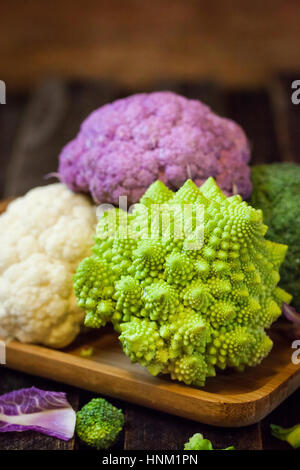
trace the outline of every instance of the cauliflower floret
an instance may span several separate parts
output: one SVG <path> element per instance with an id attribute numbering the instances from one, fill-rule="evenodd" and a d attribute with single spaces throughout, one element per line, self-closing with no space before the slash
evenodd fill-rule
<path id="1" fill-rule="evenodd" d="M 75 139 L 68 143 L 61 152 L 59 169 L 61 180 L 74 190 L 80 192 L 90 192 L 95 201 L 118 204 L 119 195 L 127 195 L 129 203 L 137 202 L 151 183 L 158 179 L 172 189 L 178 189 L 190 177 L 199 187 L 209 176 L 213 176 L 220 187 L 228 194 L 238 193 L 245 198 L 249 197 L 251 191 L 250 170 L 247 164 L 250 158 L 250 151 L 246 136 L 240 126 L 234 122 L 216 115 L 205 105 L 197 100 L 191 100 L 171 92 L 161 92 L 137 94 L 101 107 L 93 112 L 82 124 L 79 132 Z"/>
<path id="2" fill-rule="evenodd" d="M 0 335 L 15 338 L 23 342 L 43 344 L 55 348 L 61 348 L 72 342 L 79 332 L 84 318 L 83 311 L 77 306 L 72 284 L 72 278 L 78 264 L 85 256 L 89 255 L 95 229 L 96 219 L 95 208 L 85 196 L 73 194 L 64 184 L 59 183 L 33 189 L 10 204 L 6 212 L 0 216 Z"/>

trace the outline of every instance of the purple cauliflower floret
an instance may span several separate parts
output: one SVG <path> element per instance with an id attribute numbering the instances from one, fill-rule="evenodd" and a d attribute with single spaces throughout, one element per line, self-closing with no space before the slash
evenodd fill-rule
<path id="1" fill-rule="evenodd" d="M 139 200 L 151 183 L 159 179 L 173 190 L 179 189 L 189 177 L 199 186 L 210 176 L 214 177 L 217 183 L 227 195 L 238 193 L 247 199 L 251 193 L 250 171 L 247 164 L 250 157 L 250 151 L 246 137 L 241 127 L 232 121 L 218 116 L 211 111 L 209 107 L 197 100 L 192 100 L 168 91 L 134 95 L 106 105 L 92 112 L 82 124 L 78 136 L 63 148 L 60 157 L 59 171 L 61 180 L 75 191 L 90 192 L 96 202 L 118 204 L 119 195 L 127 195 L 129 204 Z"/>

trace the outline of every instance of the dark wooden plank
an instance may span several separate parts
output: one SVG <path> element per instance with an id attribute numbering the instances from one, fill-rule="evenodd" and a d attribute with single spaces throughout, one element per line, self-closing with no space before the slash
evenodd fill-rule
<path id="1" fill-rule="evenodd" d="M 27 98 L 27 94 L 15 94 L 13 95 L 9 93 L 7 97 L 7 103 L 4 105 L 0 105 L 0 181 L 0 198 L 3 198 L 6 170 L 9 163 L 12 151 L 14 139 L 16 134 Z"/>
<path id="2" fill-rule="evenodd" d="M 272 105 L 268 94 L 266 90 L 262 89 L 253 91 L 246 90 L 234 91 L 230 91 L 226 94 L 227 112 L 227 116 L 235 120 L 242 126 L 246 133 L 250 142 L 252 155 L 251 164 L 268 163 L 280 160 L 280 156 L 278 140 L 276 134 L 274 118 L 272 112 Z"/>
<path id="3" fill-rule="evenodd" d="M 257 425 L 250 426 L 245 428 L 222 428 L 214 427 L 155 411 L 128 404 L 126 411 L 126 421 L 125 450 L 183 450 L 184 443 L 196 432 L 201 433 L 207 438 L 211 440 L 215 448 L 223 448 L 233 444 L 238 449 L 254 449 L 258 450 L 262 449 L 262 443 L 260 429 Z"/>
<path id="4" fill-rule="evenodd" d="M 285 427 L 291 427 L 296 424 L 300 423 L 300 390 L 297 390 L 289 399 L 284 402 L 267 417 L 264 420 L 262 424 L 262 430 L 263 448 L 266 450 L 281 449 L 285 450 L 291 449 L 291 446 L 285 442 L 279 440 L 272 436 L 270 428 L 270 424 L 276 424 Z"/>
<path id="5" fill-rule="evenodd" d="M 10 370 L 0 366 L 0 395 L 22 388 L 26 388 L 34 386 L 44 390 L 50 390 L 67 393 L 67 398 L 74 409 L 77 410 L 79 402 L 79 392 L 74 388 L 36 377 Z M 67 442 L 48 436 L 34 432 L 28 431 L 21 433 L 0 433 L 0 450 L 73 450 L 74 448 L 75 439 L 74 438 Z"/>
<path id="6" fill-rule="evenodd" d="M 52 79 L 44 82 L 35 90 L 24 114 L 14 146 L 6 178 L 5 191 L 5 197 L 13 196 L 22 194 L 34 186 L 46 184 L 50 182 L 44 178 L 49 173 L 57 171 L 58 163 L 58 156 L 62 147 L 75 136 L 83 119 L 94 109 L 112 99 L 114 95 L 114 86 L 106 82 L 90 83 L 73 83 L 69 85 L 59 80 Z"/>
<path id="7" fill-rule="evenodd" d="M 52 0 L 50 8 L 44 9 L 44 1 L 1 1 L 0 61 L 0 76 L 13 86 L 32 86 L 40 76 L 50 73 L 60 73 L 67 77 L 77 76 L 86 77 L 113 76 L 127 84 L 141 84 L 164 76 L 192 78 L 196 79 L 200 76 L 215 76 L 224 82 L 234 84 L 250 84 L 263 83 L 276 68 L 288 67 L 295 68 L 299 62 L 298 46 L 300 41 L 299 21 L 300 7 L 298 0 L 253 1 L 195 0 L 191 1 L 175 0 L 114 0 L 106 1 L 92 0 L 88 1 Z M 13 8 L 17 2 L 18 9 Z"/>
<path id="8" fill-rule="evenodd" d="M 291 87 L 292 83 L 297 77 L 295 74 L 293 75 L 284 75 L 279 77 L 270 84 L 269 91 L 272 103 L 280 149 L 280 156 L 282 161 L 291 162 L 296 162 L 300 163 L 300 155 L 299 151 L 300 147 L 300 134 L 299 130 L 300 122 L 300 104 L 294 104 L 291 98 L 294 91 Z"/>
<path id="9" fill-rule="evenodd" d="M 194 81 L 182 81 L 168 80 L 164 79 L 154 83 L 152 87 L 148 87 L 146 91 L 163 91 L 168 90 L 185 96 L 190 99 L 197 99 L 203 102 L 212 108 L 214 112 L 222 115 L 225 111 L 225 106 L 226 104 L 224 100 L 225 96 L 220 87 L 215 83 L 211 81 L 202 81 L 198 82 Z"/>

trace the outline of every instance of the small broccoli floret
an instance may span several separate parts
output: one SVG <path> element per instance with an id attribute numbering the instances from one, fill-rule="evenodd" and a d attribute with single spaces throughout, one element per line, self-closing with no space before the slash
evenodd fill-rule
<path id="1" fill-rule="evenodd" d="M 94 398 L 80 410 L 77 413 L 76 428 L 76 432 L 80 439 L 88 445 L 96 448 L 97 449 L 107 449 L 114 443 L 124 424 L 124 417 L 122 411 L 118 409 L 102 398 Z"/>
<path id="2" fill-rule="evenodd" d="M 80 306 L 86 309 L 86 325 L 98 328 L 110 321 L 118 333 L 124 352 L 132 362 L 137 362 L 148 369 L 151 374 L 169 374 L 172 379 L 200 387 L 204 385 L 207 377 L 215 376 L 217 368 L 222 369 L 233 367 L 241 371 L 246 367 L 258 365 L 272 348 L 272 341 L 264 331 L 280 316 L 282 303 L 291 301 L 290 295 L 277 287 L 279 279 L 278 270 L 288 247 L 268 241 L 264 238 L 266 231 L 261 211 L 252 208 L 238 196 L 227 198 L 211 177 L 200 189 L 190 179 L 174 194 L 160 182 L 154 183 L 147 191 L 138 205 L 128 217 L 127 238 L 121 238 L 121 225 L 117 224 L 114 240 L 97 238 L 92 256 L 81 263 L 75 277 L 75 290 Z M 186 242 L 196 226 L 199 204 L 204 206 L 203 244 L 195 244 L 192 249 Z M 156 208 L 158 202 L 164 202 L 155 215 L 163 216 L 163 208 L 170 208 L 161 219 L 154 217 L 152 210 L 153 200 Z M 185 224 L 187 219 L 192 223 L 178 240 L 180 220 Z M 154 222 L 154 235 L 148 236 Z M 185 209 L 187 203 L 190 209 L 189 216 Z M 104 223 L 101 218 L 99 222 L 102 231 Z M 116 210 L 116 216 L 122 212 Z"/>
<path id="3" fill-rule="evenodd" d="M 250 202 L 254 207 L 263 211 L 264 217 L 264 221 L 268 226 L 268 230 L 266 234 L 266 238 L 273 242 L 288 244 L 288 250 L 284 261 L 284 253 L 281 253 L 280 246 L 274 250 L 274 245 L 270 242 L 268 251 L 273 253 L 273 260 L 275 263 L 277 257 L 278 261 L 278 265 L 283 262 L 280 271 L 281 278 L 280 283 L 281 287 L 289 292 L 293 295 L 293 303 L 296 309 L 300 309 L 300 242 L 299 244 L 300 233 L 300 165 L 288 163 L 277 163 L 279 164 L 261 165 L 252 167 L 252 172 L 253 192 Z"/>
<path id="4" fill-rule="evenodd" d="M 212 442 L 207 439 L 204 439 L 203 435 L 199 433 L 195 433 L 192 437 L 191 436 L 188 442 L 184 444 L 184 450 L 213 450 Z"/>
<path id="5" fill-rule="evenodd" d="M 215 450 L 210 440 L 204 438 L 202 434 L 198 433 L 196 433 L 190 438 L 188 442 L 184 444 L 184 450 Z M 231 446 L 224 449 L 219 449 L 222 450 L 235 450 L 234 446 Z"/>
<path id="6" fill-rule="evenodd" d="M 290 428 L 284 428 L 280 426 L 272 424 L 269 426 L 271 427 L 271 431 L 273 436 L 279 439 L 287 442 L 294 448 L 299 448 L 300 446 L 300 424 L 296 424 L 296 425 Z"/>

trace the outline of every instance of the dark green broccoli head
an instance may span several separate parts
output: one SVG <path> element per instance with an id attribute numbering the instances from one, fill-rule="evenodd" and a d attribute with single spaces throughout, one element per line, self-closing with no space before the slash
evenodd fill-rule
<path id="1" fill-rule="evenodd" d="M 250 203 L 256 208 L 263 210 L 264 223 L 269 226 L 266 236 L 269 240 L 282 243 L 288 245 L 288 251 L 284 262 L 280 270 L 281 280 L 281 286 L 293 295 L 293 303 L 298 310 L 300 307 L 300 165 L 285 163 L 277 163 L 279 164 L 261 165 L 252 167 L 252 173 L 253 191 Z"/>
<path id="2" fill-rule="evenodd" d="M 122 411 L 118 409 L 102 398 L 94 398 L 80 410 L 77 412 L 76 429 L 77 434 L 81 440 L 90 446 L 94 447 L 97 449 L 107 449 L 114 443 L 124 424 L 124 417 Z"/>

